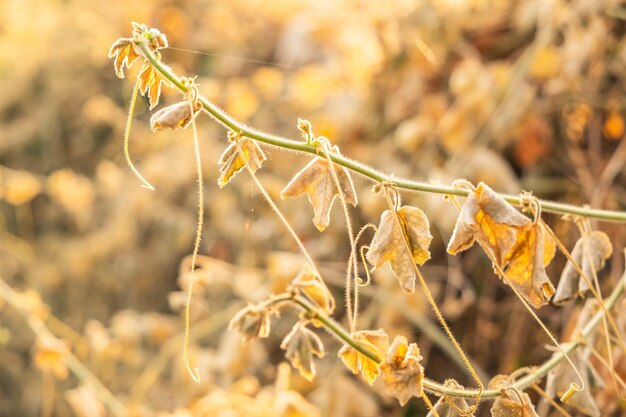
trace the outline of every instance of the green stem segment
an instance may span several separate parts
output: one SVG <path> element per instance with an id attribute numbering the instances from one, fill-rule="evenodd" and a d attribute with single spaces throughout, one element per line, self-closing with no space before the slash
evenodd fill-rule
<path id="1" fill-rule="evenodd" d="M 240 133 L 244 136 L 272 146 L 323 157 L 323 153 L 319 152 L 315 146 L 304 142 L 286 138 L 264 132 L 245 125 L 233 118 L 223 110 L 199 94 L 198 99 L 204 109 L 209 115 L 226 128 Z M 336 163 L 342 166 L 377 182 L 390 182 L 397 188 L 409 191 L 426 192 L 465 197 L 470 193 L 466 190 L 458 189 L 454 187 L 409 180 L 388 175 L 364 164 L 335 153 L 329 152 L 330 158 Z M 626 222 L 626 212 L 603 210 L 577 206 L 549 201 L 539 200 L 542 209 L 549 212 L 601 219 L 605 221 Z M 184 93 L 188 90 L 177 75 L 158 61 L 144 43 L 138 43 L 145 57 L 163 76 L 179 90 Z M 502 195 L 509 203 L 520 205 L 520 197 L 511 195 Z"/>
<path id="2" fill-rule="evenodd" d="M 590 335 L 602 319 L 604 312 L 601 310 L 593 316 L 581 331 L 581 337 L 563 346 L 563 352 L 558 352 L 541 365 L 535 368 L 532 372 L 516 381 L 510 388 L 515 388 L 519 390 L 523 390 L 529 387 L 538 380 L 542 378 L 565 358 L 565 354 L 569 354 L 579 347 L 585 338 Z M 367 357 L 378 363 L 383 362 L 382 358 L 365 348 L 352 338 L 350 334 L 340 325 L 311 304 L 304 298 L 298 295 L 293 295 L 293 301 L 310 314 L 325 325 L 327 329 L 343 341 Z M 439 396 L 447 396 L 469 398 L 476 398 L 479 394 L 479 390 L 475 389 L 457 388 L 450 387 L 428 378 L 424 378 L 423 385 L 425 392 Z M 607 310 L 613 307 L 624 290 L 626 283 L 626 274 L 618 283 L 609 298 L 605 300 Z M 493 398 L 501 395 L 501 389 L 486 389 L 480 394 L 482 398 Z"/>

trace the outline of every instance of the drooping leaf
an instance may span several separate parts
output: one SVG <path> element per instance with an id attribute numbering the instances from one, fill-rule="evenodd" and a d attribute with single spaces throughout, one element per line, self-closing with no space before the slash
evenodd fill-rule
<path id="1" fill-rule="evenodd" d="M 591 392 L 591 386 L 602 386 L 603 384 L 596 371 L 592 367 L 589 359 L 591 352 L 587 349 L 576 349 L 570 356 L 572 361 L 581 374 L 585 387 L 583 391 L 574 393 L 565 403 L 577 409 L 581 412 L 592 417 L 599 417 L 601 413 Z M 556 396 L 560 397 L 569 390 L 571 383 L 578 381 L 578 377 L 571 366 L 566 361 L 562 361 L 548 373 L 545 391 L 548 396 L 552 397 Z"/>
<path id="2" fill-rule="evenodd" d="M 316 374 L 316 370 L 313 355 L 322 358 L 325 354 L 324 346 L 319 336 L 309 329 L 302 323 L 297 323 L 281 343 L 280 348 L 286 351 L 285 356 L 291 363 L 293 367 L 297 369 L 302 376 L 311 382 Z"/>
<path id="3" fill-rule="evenodd" d="M 546 304 L 555 291 L 544 269 L 555 255 L 555 242 L 546 232 L 540 222 L 534 223 L 515 209 L 486 185 L 481 182 L 473 193 L 469 195 L 461 211 L 448 247 L 448 252 L 454 254 L 467 249 L 476 241 L 487 251 L 499 269 L 504 271 L 508 282 L 515 287 L 526 300 L 537 309 Z"/>
<path id="4" fill-rule="evenodd" d="M 265 308 L 260 308 L 255 305 L 250 304 L 235 314 L 231 320 L 229 326 L 229 330 L 237 329 L 242 335 L 244 340 L 248 341 L 257 338 L 268 338 L 270 331 L 270 315 L 275 311 Z"/>
<path id="5" fill-rule="evenodd" d="M 388 351 L 385 362 L 381 365 L 382 377 L 385 386 L 384 393 L 395 397 L 399 400 L 400 405 L 405 405 L 413 396 L 420 397 L 423 395 L 423 388 L 422 383 L 424 376 L 424 369 L 420 362 L 422 358 L 418 346 L 414 343 L 408 344 L 407 339 L 403 336 L 396 336 Z"/>
<path id="6" fill-rule="evenodd" d="M 362 376 L 368 384 L 372 385 L 380 373 L 380 364 L 371 358 L 365 355 L 349 345 L 345 345 L 339 350 L 338 355 L 347 367 L 355 374 L 361 373 Z M 375 331 L 369 330 L 356 332 L 354 335 L 355 340 L 372 353 L 382 359 L 387 351 L 389 346 L 388 336 L 382 328 Z"/>
<path id="7" fill-rule="evenodd" d="M 198 114 L 199 106 L 194 109 L 193 114 L 189 101 L 184 101 L 165 107 L 154 113 L 150 120 L 151 130 L 155 131 L 167 129 L 177 130 L 179 128 L 185 129 L 190 123 L 194 117 Z"/>
<path id="8" fill-rule="evenodd" d="M 253 172 L 257 171 L 261 166 L 266 157 L 263 151 L 256 142 L 248 138 L 241 138 L 239 141 L 239 146 L 241 149 L 241 155 L 238 149 L 237 143 L 233 142 L 228 146 L 221 156 L 218 163 L 220 166 L 220 176 L 218 180 L 219 187 L 222 188 L 235 177 L 235 175 L 245 168 L 245 161 L 247 161 Z"/>
<path id="9" fill-rule="evenodd" d="M 154 108 L 158 104 L 161 91 L 161 85 L 171 86 L 171 83 L 165 78 L 150 64 L 146 63 L 142 68 L 138 76 L 139 78 L 139 90 L 143 96 L 147 94 L 150 110 Z M 163 63 L 161 65 L 167 68 Z"/>
<path id="10" fill-rule="evenodd" d="M 290 285 L 295 289 L 302 292 L 307 298 L 321 308 L 325 313 L 332 314 L 334 310 L 335 302 L 333 297 L 328 288 L 324 283 L 321 277 L 314 272 L 307 262 Z"/>
<path id="11" fill-rule="evenodd" d="M 519 212 L 484 183 L 479 183 L 475 191 L 469 195 L 460 213 L 448 246 L 448 252 L 453 255 L 469 248 L 477 241 L 492 251 L 498 263 L 501 265 L 506 255 L 516 242 L 519 228 L 530 224 L 531 220 Z"/>
<path id="12" fill-rule="evenodd" d="M 410 206 L 403 206 L 397 212 L 401 229 L 397 224 L 394 213 L 389 210 L 383 212 L 377 232 L 366 255 L 366 259 L 376 268 L 382 267 L 386 262 L 390 263 L 393 273 L 403 290 L 409 293 L 414 292 L 416 276 L 413 262 L 422 265 L 430 258 L 429 246 L 432 239 L 429 229 L 429 222 L 423 211 L 418 208 Z M 404 242 L 405 236 L 411 249 L 411 253 L 408 252 Z"/>
<path id="13" fill-rule="evenodd" d="M 339 191 L 336 186 L 330 169 L 329 162 L 324 158 L 320 157 L 316 157 L 299 172 L 291 180 L 281 192 L 281 198 L 296 197 L 306 193 L 314 211 L 314 216 L 313 221 L 318 230 L 322 231 L 329 225 L 330 219 L 330 212 L 335 199 L 339 195 Z M 347 170 L 342 167 L 336 166 L 335 170 L 345 201 L 355 206 L 358 204 L 356 193 L 350 176 Z M 337 147 L 333 147 L 333 151 L 338 153 Z"/>
<path id="14" fill-rule="evenodd" d="M 581 237 L 576 243 L 571 253 L 572 258 L 581 269 L 587 278 L 593 282 L 593 278 L 596 272 L 600 270 L 604 267 L 605 260 L 611 256 L 612 252 L 612 245 L 607 235 L 600 231 L 594 231 Z M 576 270 L 571 261 L 568 261 L 561 275 L 554 299 L 554 304 L 561 304 L 578 296 L 583 296 L 585 292 L 589 290 L 589 286 Z"/>
<path id="15" fill-rule="evenodd" d="M 123 79 L 125 76 L 124 71 L 124 67 L 131 69 L 130 68 L 133 64 L 140 56 L 136 49 L 137 48 L 133 42 L 133 39 L 129 38 L 121 38 L 116 40 L 114 44 L 111 47 L 108 53 L 108 57 L 114 61 L 115 72 L 118 77 Z"/>
<path id="16" fill-rule="evenodd" d="M 502 266 L 509 283 L 516 288 L 525 299 L 536 308 L 540 307 L 548 303 L 555 290 L 544 269 L 551 261 L 555 254 L 555 243 L 553 238 L 545 232 L 544 226 L 540 223 L 531 224 L 521 228 L 518 233 L 516 243 L 506 255 Z"/>
<path id="17" fill-rule="evenodd" d="M 501 395 L 497 397 L 491 409 L 491 413 L 492 417 L 539 417 L 536 412 L 530 398 L 526 393 L 508 388 L 514 381 L 507 375 L 497 375 L 491 379 L 488 385 L 489 389 L 501 389 Z"/>
<path id="18" fill-rule="evenodd" d="M 472 412 L 470 413 L 470 407 L 465 399 L 460 397 L 455 397 L 441 396 L 434 406 L 434 409 L 440 417 L 473 417 L 476 415 Z M 444 383 L 445 386 L 451 388 L 463 388 L 458 382 L 453 379 L 447 379 Z M 426 417 L 433 417 L 436 415 L 430 410 Z"/>

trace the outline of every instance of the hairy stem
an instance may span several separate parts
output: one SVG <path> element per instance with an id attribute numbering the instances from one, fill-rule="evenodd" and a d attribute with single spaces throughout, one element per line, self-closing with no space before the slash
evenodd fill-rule
<path id="1" fill-rule="evenodd" d="M 198 94 L 198 100 L 206 112 L 219 123 L 228 129 L 241 132 L 243 136 L 280 148 L 321 156 L 325 156 L 314 145 L 274 135 L 249 127 L 235 119 L 219 107 L 202 96 Z M 443 185 L 433 184 L 395 177 L 381 172 L 362 163 L 330 151 L 329 156 L 336 163 L 376 182 L 387 182 L 402 190 L 434 193 L 466 197 L 469 192 L 465 190 Z M 549 201 L 539 200 L 543 210 L 556 213 L 577 215 L 577 216 L 600 219 L 605 221 L 626 222 L 626 212 L 594 209 Z M 145 57 L 154 67 L 158 71 L 178 89 L 182 92 L 187 92 L 187 87 L 183 84 L 178 76 L 159 62 L 144 43 L 138 43 Z M 502 195 L 505 200 L 516 205 L 521 205 L 520 196 Z"/>
<path id="2" fill-rule="evenodd" d="M 604 315 L 604 311 L 600 310 L 588 322 L 581 332 L 581 337 L 563 346 L 563 352 L 557 352 L 550 358 L 527 375 L 517 380 L 509 387 L 521 390 L 526 389 L 542 378 L 570 354 L 583 343 L 583 339 L 590 335 L 595 329 Z M 340 339 L 367 357 L 381 364 L 383 359 L 367 349 L 352 338 L 347 330 L 310 303 L 303 296 L 295 295 L 291 299 L 316 319 L 323 323 L 327 329 Z M 448 387 L 441 383 L 424 377 L 423 385 L 426 392 L 439 396 L 449 396 L 467 398 L 477 398 L 480 394 L 481 398 L 494 398 L 501 395 L 501 389 L 487 389 L 482 391 L 477 389 L 459 388 Z M 606 305 L 608 309 L 612 308 L 624 291 L 626 282 L 626 274 L 619 281 L 612 293 L 606 300 Z"/>

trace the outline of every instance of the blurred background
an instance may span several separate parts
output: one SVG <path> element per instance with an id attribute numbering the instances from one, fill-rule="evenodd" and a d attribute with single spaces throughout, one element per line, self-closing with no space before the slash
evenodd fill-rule
<path id="1" fill-rule="evenodd" d="M 316 134 L 328 136 L 346 155 L 398 176 L 448 184 L 459 178 L 486 182 L 497 191 L 511 193 L 530 190 L 542 198 L 617 210 L 626 209 L 624 66 L 626 62 L 626 3 L 616 0 L 473 0 L 406 1 L 198 0 L 107 1 L 89 0 L 1 0 L 0 9 L 0 273 L 4 302 L 0 298 L 0 416 L 279 416 L 423 416 L 423 403 L 415 398 L 405 407 L 349 374 L 334 354 L 341 344 L 322 333 L 329 355 L 318 363 L 319 377 L 310 384 L 286 365 L 279 344 L 297 317 L 288 313 L 274 320 L 270 339 L 243 345 L 238 334 L 225 330 L 236 309 L 285 288 L 303 264 L 297 248 L 244 171 L 222 190 L 217 187 L 217 159 L 227 145 L 225 132 L 205 116 L 198 119 L 205 183 L 206 214 L 192 312 L 191 362 L 199 367 L 202 383 L 192 382 L 182 362 L 183 303 L 195 230 L 197 197 L 191 131 L 150 132 L 147 102 L 140 96 L 131 133 L 131 153 L 140 171 L 157 189 L 153 192 L 143 189 L 125 164 L 121 143 L 137 65 L 120 81 L 106 53 L 117 38 L 130 36 L 132 20 L 162 30 L 169 42 L 162 59 L 180 75 L 197 75 L 201 93 L 240 120 L 266 131 L 297 139 L 296 118 L 310 119 Z M 403 201 L 425 209 L 435 238 L 424 273 L 458 339 L 486 378 L 547 359 L 546 340 L 512 293 L 497 280 L 485 255 L 475 248 L 453 259 L 444 251 L 458 212 L 438 195 L 406 194 Z M 360 328 L 385 328 L 390 335 L 403 334 L 420 345 L 428 377 L 472 383 L 444 340 L 422 295 L 403 295 L 389 270 L 383 268 L 363 291 Z M 341 211 L 335 206 L 329 229 L 320 234 L 311 223 L 312 211 L 305 197 L 278 202 L 313 255 L 343 306 L 343 275 L 349 248 Z M 310 158 L 267 148 L 269 158 L 257 175 L 278 201 L 280 190 Z M 377 223 L 386 203 L 363 178 L 354 177 L 360 203 L 353 213 L 356 224 Z M 601 275 L 607 294 L 623 271 L 624 225 L 597 224 L 614 242 L 614 255 Z M 580 307 L 575 303 L 562 308 L 546 306 L 538 313 L 559 338 Z M 570 249 L 578 236 L 577 228 L 551 214 L 545 218 Z M 595 398 L 605 415 L 622 415 L 611 384 Z M 548 270 L 554 285 L 566 260 L 559 254 Z M 165 89 L 161 105 L 181 100 L 175 90 Z M 626 376 L 626 360 L 617 356 L 618 372 Z M 36 334 L 31 330 L 33 320 L 46 326 Z"/>

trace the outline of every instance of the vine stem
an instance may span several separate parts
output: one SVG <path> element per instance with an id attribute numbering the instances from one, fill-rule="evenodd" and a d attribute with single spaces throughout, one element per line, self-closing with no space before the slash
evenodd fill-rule
<path id="1" fill-rule="evenodd" d="M 604 311 L 600 310 L 590 319 L 581 331 L 581 337 L 562 346 L 562 352 L 556 352 L 552 357 L 523 377 L 515 381 L 509 388 L 523 390 L 531 386 L 538 380 L 542 378 L 568 355 L 581 345 L 584 339 L 592 333 L 604 316 Z M 298 295 L 293 295 L 292 300 L 316 319 L 323 323 L 327 330 L 371 360 L 381 364 L 383 359 L 363 346 L 351 337 L 348 331 L 335 321 L 315 307 L 303 297 Z M 480 394 L 480 398 L 494 398 L 501 395 L 501 389 L 488 389 L 484 390 L 450 387 L 428 378 L 424 378 L 423 385 L 425 392 L 439 396 L 448 396 L 466 398 L 477 398 Z M 616 286 L 611 294 L 606 300 L 607 309 L 611 309 L 615 304 L 624 291 L 626 283 L 626 272 Z M 278 300 L 285 301 L 284 297 Z"/>
<path id="2" fill-rule="evenodd" d="M 319 150 L 314 145 L 264 132 L 248 126 L 234 118 L 201 95 L 198 95 L 198 100 L 201 104 L 203 109 L 215 120 L 226 128 L 238 132 L 247 137 L 272 146 L 302 153 L 306 153 L 324 157 L 324 153 Z M 459 189 L 455 187 L 410 180 L 388 175 L 362 163 L 333 152 L 329 152 L 329 157 L 336 163 L 376 182 L 387 182 L 393 184 L 396 188 L 408 191 L 433 193 L 465 197 L 469 194 L 468 190 Z M 564 214 L 568 214 L 608 221 L 626 223 L 626 212 L 595 209 L 543 200 L 539 200 L 543 211 Z M 144 42 L 138 44 L 147 60 L 176 88 L 185 94 L 188 88 L 175 73 L 161 64 L 150 51 Z M 512 204 L 521 205 L 520 196 L 501 194 L 504 199 Z"/>

